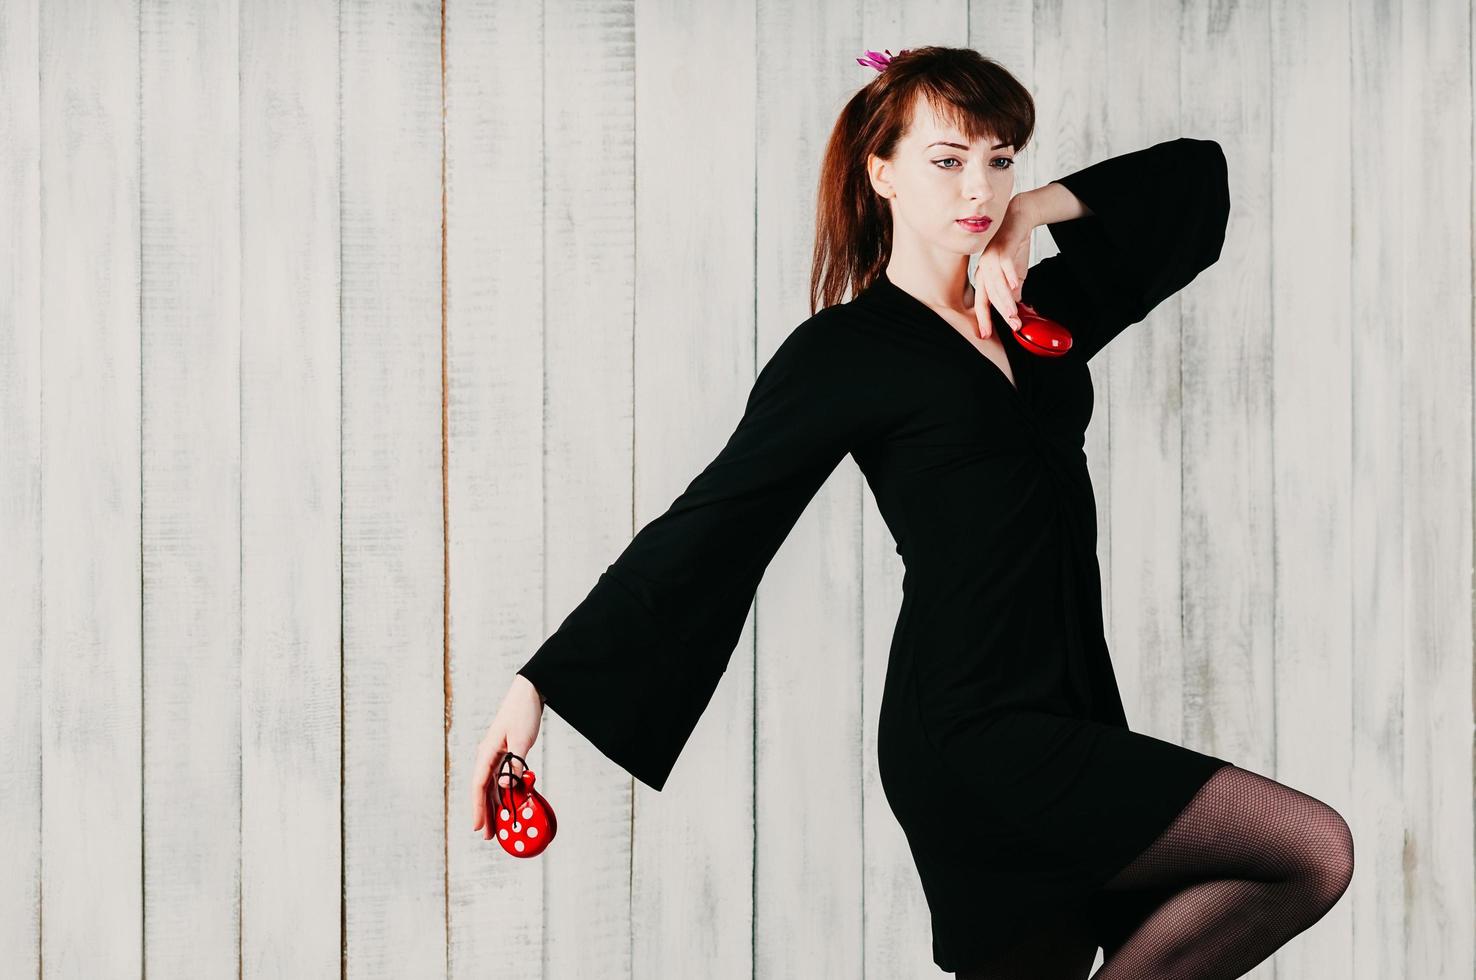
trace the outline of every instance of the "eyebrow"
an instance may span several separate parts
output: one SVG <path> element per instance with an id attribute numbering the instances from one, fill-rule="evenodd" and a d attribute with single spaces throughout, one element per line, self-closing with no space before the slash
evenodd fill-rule
<path id="1" fill-rule="evenodd" d="M 949 142 L 940 140 L 930 144 L 925 149 L 938 145 L 943 145 L 957 148 L 963 150 L 969 150 L 968 145 L 953 142 Z M 1000 149 L 1012 145 L 1006 142 L 994 145 L 991 149 Z"/>

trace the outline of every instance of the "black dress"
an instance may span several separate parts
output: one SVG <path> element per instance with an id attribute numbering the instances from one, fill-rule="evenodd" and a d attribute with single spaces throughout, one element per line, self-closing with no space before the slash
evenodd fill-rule
<path id="1" fill-rule="evenodd" d="M 998 311 L 990 310 L 1019 388 L 944 319 L 882 274 L 849 302 L 823 309 L 794 328 L 757 375 L 740 422 L 720 452 L 660 516 L 647 523 L 521 670 L 560 717 L 635 778 L 660 791 L 727 667 L 762 574 L 807 504 L 847 452 L 856 458 L 904 562 L 903 599 L 892 640 L 878 724 L 878 769 L 888 804 L 904 830 L 930 910 L 934 959 L 942 970 L 959 971 L 1003 950 L 1027 927 L 1078 908 L 1161 832 L 1223 761 L 1128 729 L 1104 635 L 1094 499 L 1083 442 L 1094 401 L 1088 359 L 1219 258 L 1229 214 L 1227 161 L 1218 142 L 1181 138 L 1112 157 L 1058 179 L 1094 213 L 1048 226 L 1060 252 L 1029 268 L 1021 298 L 1071 330 L 1075 346 L 1062 358 L 1041 358 L 1024 349 Z"/>

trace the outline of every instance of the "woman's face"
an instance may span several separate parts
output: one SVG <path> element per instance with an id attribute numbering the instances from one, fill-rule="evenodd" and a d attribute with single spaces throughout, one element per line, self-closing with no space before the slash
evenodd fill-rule
<path id="1" fill-rule="evenodd" d="M 981 252 L 999 227 L 1013 192 L 1014 148 L 993 145 L 999 140 L 982 138 L 971 143 L 960 132 L 936 118 L 925 98 L 919 98 L 914 108 L 913 121 L 889 162 L 872 154 L 867 165 L 875 190 L 890 200 L 893 222 L 893 247 L 921 247 L 928 250 L 965 256 Z M 992 221 L 984 232 L 973 231 L 961 224 L 958 219 L 986 214 Z"/>

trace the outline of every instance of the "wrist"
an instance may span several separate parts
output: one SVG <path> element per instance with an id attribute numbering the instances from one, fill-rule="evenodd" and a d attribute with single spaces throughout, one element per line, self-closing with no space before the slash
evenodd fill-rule
<path id="1" fill-rule="evenodd" d="M 546 700 L 542 694 L 532 682 L 524 675 L 519 673 L 515 675 L 515 683 L 520 681 L 538 698 L 541 707 L 546 704 Z"/>
<path id="2" fill-rule="evenodd" d="M 1025 198 L 1024 211 L 1033 228 L 1091 215 L 1090 209 L 1066 187 L 1059 182 L 1051 181 L 1039 187 L 1023 192 L 1016 198 Z"/>
<path id="3" fill-rule="evenodd" d="M 1016 213 L 1022 223 L 1026 225 L 1027 229 L 1032 230 L 1044 223 L 1040 218 L 1038 195 L 1038 188 L 1017 193 L 1010 201 L 1009 210 Z"/>

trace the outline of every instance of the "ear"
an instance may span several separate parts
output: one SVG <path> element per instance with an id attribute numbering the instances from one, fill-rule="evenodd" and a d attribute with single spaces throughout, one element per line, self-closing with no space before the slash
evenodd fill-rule
<path id="1" fill-rule="evenodd" d="M 868 154 L 867 169 L 870 182 L 877 194 L 884 198 L 889 199 L 894 196 L 894 192 L 891 181 L 891 163 L 875 154 Z"/>

